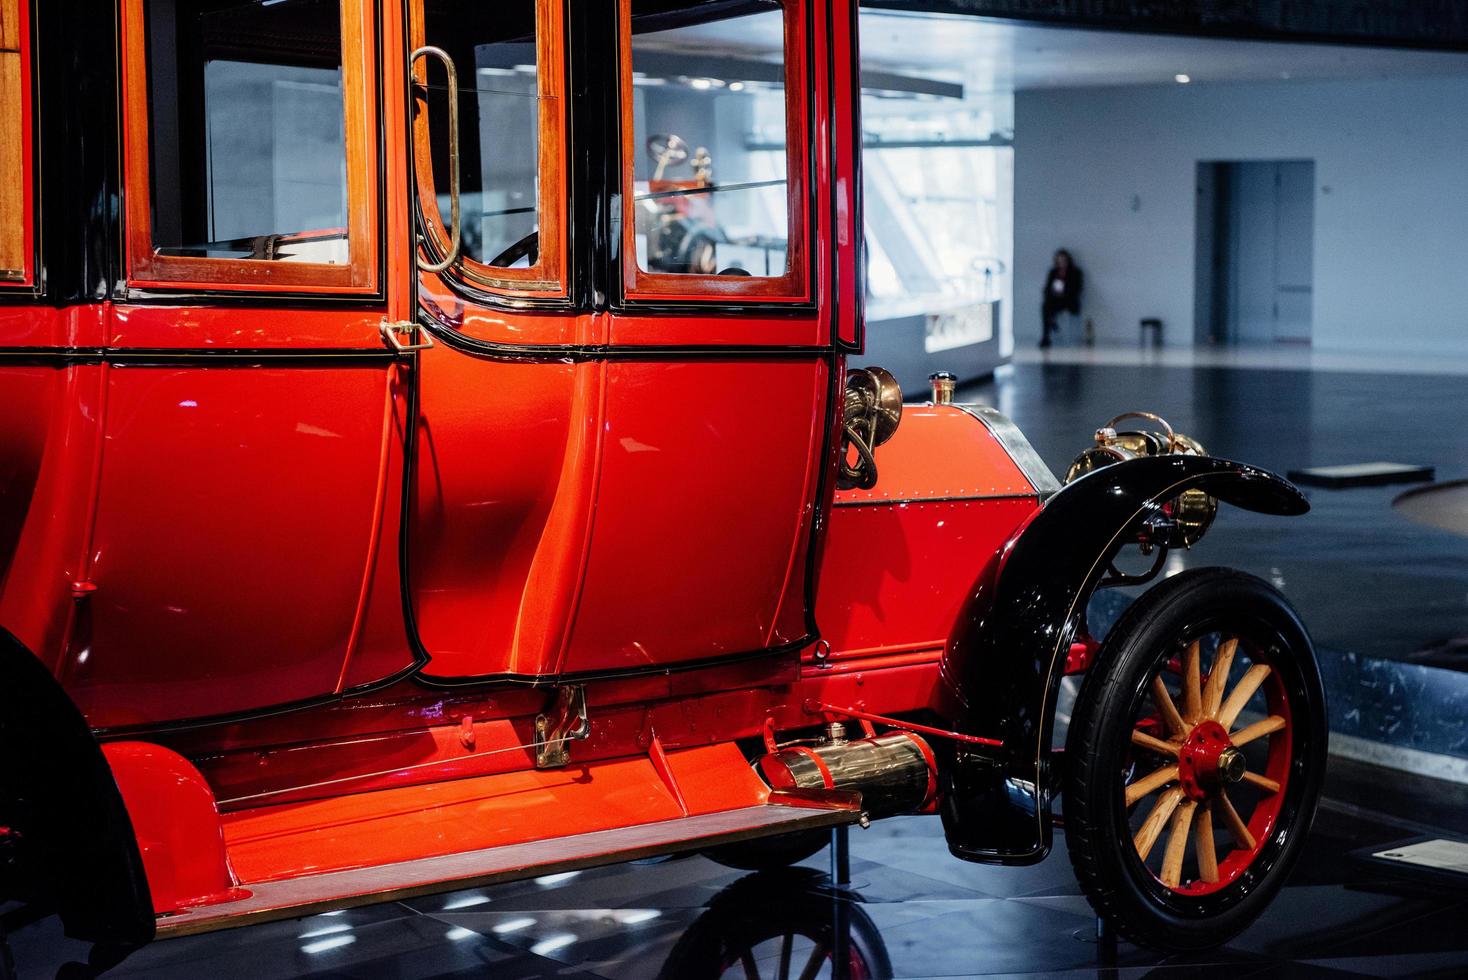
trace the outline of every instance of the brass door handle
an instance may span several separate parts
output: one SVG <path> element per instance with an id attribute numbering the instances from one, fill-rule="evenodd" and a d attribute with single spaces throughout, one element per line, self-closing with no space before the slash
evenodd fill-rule
<path id="1" fill-rule="evenodd" d="M 413 65 L 421 57 L 433 57 L 441 62 L 447 73 L 450 204 L 449 245 L 445 258 L 437 262 L 428 262 L 420 255 L 417 259 L 418 268 L 423 271 L 440 272 L 449 268 L 458 259 L 462 242 L 459 119 L 459 88 L 456 68 L 449 54 L 439 47 L 429 45 L 413 50 L 408 65 Z M 426 234 L 420 230 L 420 242 L 426 241 Z M 424 164 L 431 167 L 431 159 Z"/>
<path id="2" fill-rule="evenodd" d="M 398 353 L 409 353 L 433 348 L 435 345 L 430 335 L 414 321 L 390 321 L 384 318 L 380 324 L 380 332 L 386 346 Z M 417 336 L 417 341 L 405 342 L 403 338 Z"/>

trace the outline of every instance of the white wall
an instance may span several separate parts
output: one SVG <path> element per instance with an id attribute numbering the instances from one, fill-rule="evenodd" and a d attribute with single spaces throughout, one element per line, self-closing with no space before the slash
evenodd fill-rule
<path id="1" fill-rule="evenodd" d="M 1020 92 L 1016 97 L 1015 178 L 1015 334 L 1020 346 L 1038 341 L 1043 278 L 1055 247 L 1069 247 L 1086 276 L 1083 316 L 1094 317 L 1099 343 L 1137 344 L 1140 317 L 1163 317 L 1169 346 L 1193 343 L 1196 164 L 1204 160 L 1314 159 L 1316 166 L 1313 344 L 1319 350 L 1389 351 L 1468 356 L 1468 77 L 1370 81 L 1227 83 Z"/>

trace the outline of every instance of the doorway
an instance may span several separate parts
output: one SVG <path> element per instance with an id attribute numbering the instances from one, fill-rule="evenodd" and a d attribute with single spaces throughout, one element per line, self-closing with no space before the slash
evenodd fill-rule
<path id="1" fill-rule="evenodd" d="M 1315 161 L 1311 160 L 1199 162 L 1197 176 L 1195 338 L 1200 344 L 1310 343 L 1312 332 Z"/>

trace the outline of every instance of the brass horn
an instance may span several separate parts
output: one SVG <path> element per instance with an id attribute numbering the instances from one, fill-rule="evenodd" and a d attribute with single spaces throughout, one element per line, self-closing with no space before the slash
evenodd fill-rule
<path id="1" fill-rule="evenodd" d="M 902 393 L 899 385 L 890 373 L 878 366 L 848 370 L 846 377 L 843 404 L 843 442 L 838 487 L 842 489 L 869 489 L 877 483 L 877 468 L 874 455 L 875 448 L 890 439 L 900 425 L 902 417 Z"/>

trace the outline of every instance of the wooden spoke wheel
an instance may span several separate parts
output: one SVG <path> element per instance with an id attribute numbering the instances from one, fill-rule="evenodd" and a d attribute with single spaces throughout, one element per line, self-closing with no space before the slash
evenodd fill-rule
<path id="1" fill-rule="evenodd" d="M 1080 692 L 1067 740 L 1068 772 L 1063 786 L 1067 842 L 1080 881 L 1094 907 L 1137 943 L 1172 949 L 1204 948 L 1225 942 L 1255 919 L 1278 891 L 1303 842 L 1322 784 L 1326 743 L 1323 693 L 1309 637 L 1280 593 L 1257 578 L 1226 569 L 1198 569 L 1172 577 L 1136 601 L 1110 633 Z"/>

